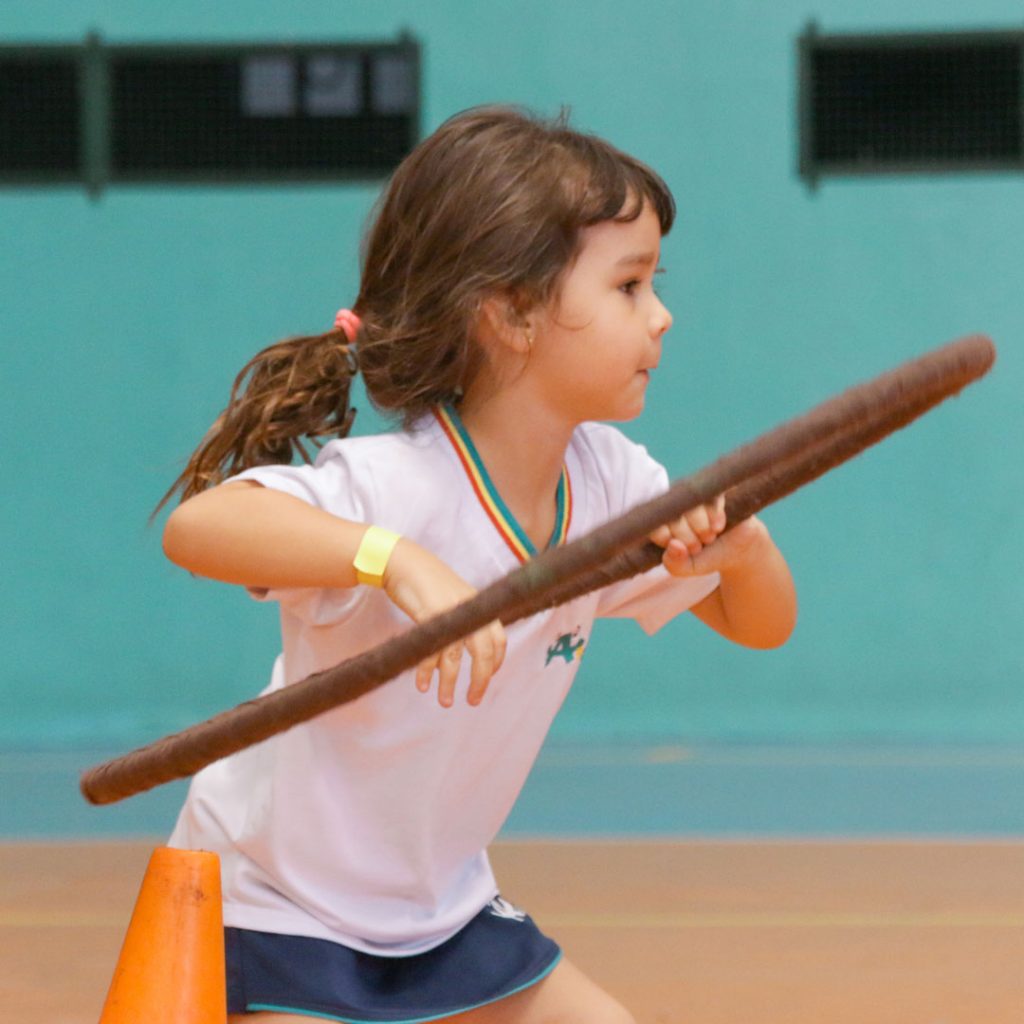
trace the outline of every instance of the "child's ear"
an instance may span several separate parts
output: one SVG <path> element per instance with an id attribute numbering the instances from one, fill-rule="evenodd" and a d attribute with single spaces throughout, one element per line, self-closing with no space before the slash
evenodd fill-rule
<path id="1" fill-rule="evenodd" d="M 509 297 L 504 295 L 494 295 L 482 301 L 480 308 L 479 327 L 482 340 L 503 350 L 527 355 L 532 344 L 533 330 L 528 317 L 523 315 Z"/>

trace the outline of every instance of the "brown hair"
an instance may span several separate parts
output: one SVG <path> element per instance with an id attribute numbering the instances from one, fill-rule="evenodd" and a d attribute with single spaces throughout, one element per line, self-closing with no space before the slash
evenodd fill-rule
<path id="1" fill-rule="evenodd" d="M 676 211 L 669 188 L 653 170 L 599 138 L 570 129 L 566 114 L 547 121 L 510 107 L 480 107 L 455 115 L 413 150 L 396 171 L 376 207 L 362 253 L 362 281 L 354 309 L 363 322 L 354 345 L 368 394 L 375 407 L 410 426 L 439 403 L 455 400 L 476 376 L 483 356 L 473 337 L 481 302 L 494 294 L 505 295 L 521 313 L 554 299 L 562 275 L 578 255 L 581 228 L 609 220 L 634 220 L 649 203 L 666 235 Z M 295 453 L 310 461 L 302 440 L 346 435 L 352 421 L 347 396 L 355 361 L 347 337 L 338 329 L 323 335 L 285 340 L 258 353 L 237 377 L 228 404 L 160 505 L 180 490 L 182 500 L 250 466 L 291 461 Z"/>

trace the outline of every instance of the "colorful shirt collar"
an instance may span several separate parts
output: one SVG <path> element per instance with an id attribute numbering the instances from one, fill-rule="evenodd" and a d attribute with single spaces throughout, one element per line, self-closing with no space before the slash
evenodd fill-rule
<path id="1" fill-rule="evenodd" d="M 525 562 L 537 554 L 537 550 L 505 504 L 490 478 L 482 460 L 454 407 L 450 403 L 435 408 L 435 415 L 443 431 L 452 444 L 482 507 L 507 545 L 521 562 Z M 569 530 L 572 508 L 571 486 L 567 470 L 564 464 L 556 491 L 556 513 L 554 530 L 547 544 L 548 549 L 564 543 Z"/>

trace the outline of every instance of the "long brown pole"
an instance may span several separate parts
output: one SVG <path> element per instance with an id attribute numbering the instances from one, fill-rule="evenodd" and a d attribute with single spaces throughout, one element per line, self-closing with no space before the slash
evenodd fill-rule
<path id="1" fill-rule="evenodd" d="M 850 423 L 826 436 L 794 457 L 774 464 L 765 472 L 742 482 L 726 492 L 726 530 L 823 475 L 831 469 L 849 460 L 925 413 L 949 395 L 928 389 L 904 398 L 865 423 Z M 517 619 L 556 606 L 583 594 L 651 569 L 661 561 L 663 549 L 654 543 L 646 542 L 622 552 L 586 575 L 568 580 L 544 593 L 515 613 Z"/>
<path id="2" fill-rule="evenodd" d="M 211 763 L 364 694 L 496 618 L 506 623 L 609 582 L 609 570 L 619 579 L 648 567 L 659 555 L 646 541 L 652 531 L 692 508 L 726 492 L 730 526 L 902 426 L 986 373 L 994 361 L 995 349 L 988 337 L 974 336 L 946 345 L 837 396 L 678 481 L 665 493 L 566 546 L 546 552 L 477 593 L 472 599 L 358 656 L 286 688 L 242 704 L 201 723 L 86 771 L 81 777 L 81 792 L 92 804 L 110 803 L 193 773 Z"/>

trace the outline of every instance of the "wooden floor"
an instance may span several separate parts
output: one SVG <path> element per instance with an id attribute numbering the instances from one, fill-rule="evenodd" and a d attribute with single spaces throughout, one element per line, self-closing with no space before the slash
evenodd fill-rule
<path id="1" fill-rule="evenodd" d="M 628 1005 L 643 1024 L 1024 1024 L 1024 842 L 595 842 L 501 843 L 492 852 L 504 896 L 526 907 L 576 962 Z M 96 1024 L 126 925 L 153 843 L 85 843 L 75 844 L 11 843 L 0 846 L 0 1020 L 5 1024 Z"/>

